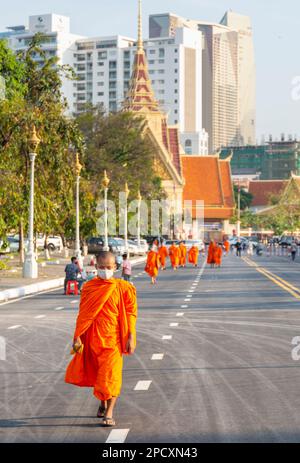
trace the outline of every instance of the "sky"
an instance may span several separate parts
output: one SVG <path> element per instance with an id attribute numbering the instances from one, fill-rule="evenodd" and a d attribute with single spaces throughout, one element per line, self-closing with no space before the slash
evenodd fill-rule
<path id="1" fill-rule="evenodd" d="M 294 0 L 143 0 L 144 39 L 148 37 L 148 15 L 153 14 L 170 12 L 187 18 L 219 22 L 225 11 L 229 9 L 251 17 L 254 37 L 256 68 L 257 104 L 257 141 L 260 142 L 263 135 L 267 138 L 270 133 L 274 138 L 280 137 L 281 133 L 296 135 L 300 138 L 300 55 L 299 51 L 300 39 L 300 0 Z M 71 32 L 85 36 L 124 35 L 136 38 L 136 22 L 137 0 L 15 0 L 11 2 L 0 0 L 0 31 L 4 31 L 7 26 L 23 24 L 27 25 L 28 15 L 51 13 L 63 14 L 71 17 Z"/>

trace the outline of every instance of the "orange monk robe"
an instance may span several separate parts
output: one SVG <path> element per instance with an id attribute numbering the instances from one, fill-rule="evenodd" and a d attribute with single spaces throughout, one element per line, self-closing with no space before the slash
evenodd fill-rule
<path id="1" fill-rule="evenodd" d="M 104 280 L 97 277 L 85 283 L 82 289 L 79 311 L 74 335 L 74 339 L 80 337 L 83 347 L 82 354 L 76 353 L 67 368 L 65 382 L 82 387 L 94 387 L 94 394 L 98 399 L 104 401 L 119 396 L 122 384 L 122 369 L 123 363 L 122 354 L 126 354 L 126 345 L 129 333 L 132 333 L 136 344 L 136 329 L 135 329 L 137 313 L 136 291 L 132 284 L 125 281 L 116 279 Z"/>
<path id="2" fill-rule="evenodd" d="M 211 242 L 208 249 L 207 263 L 210 264 L 215 264 L 216 262 L 216 254 L 217 246 L 216 244 Z"/>
<path id="3" fill-rule="evenodd" d="M 222 258 L 223 253 L 222 248 L 223 247 L 219 246 L 216 248 L 215 255 L 215 261 L 216 265 L 221 266 Z"/>
<path id="4" fill-rule="evenodd" d="M 197 265 L 198 261 L 199 250 L 197 246 L 192 246 L 189 251 L 188 253 L 188 257 L 189 263 L 196 265 Z"/>
<path id="5" fill-rule="evenodd" d="M 166 246 L 162 245 L 159 249 L 158 252 L 160 260 L 161 265 L 164 269 L 166 265 L 166 258 L 167 258 L 169 254 Z"/>
<path id="6" fill-rule="evenodd" d="M 180 256 L 180 250 L 177 246 L 171 245 L 169 249 L 169 254 L 172 266 L 174 268 L 179 266 Z"/>
<path id="7" fill-rule="evenodd" d="M 230 249 L 230 244 L 228 240 L 225 240 L 223 244 L 225 249 L 226 253 L 228 253 Z"/>
<path id="8" fill-rule="evenodd" d="M 150 277 L 155 278 L 157 277 L 159 269 L 160 261 L 159 255 L 158 252 L 151 250 L 148 252 L 146 266 L 145 265 L 145 270 L 149 275 Z"/>
<path id="9" fill-rule="evenodd" d="M 180 255 L 180 259 L 179 257 L 180 262 L 178 263 L 182 266 L 184 266 L 186 265 L 186 261 L 187 249 L 186 247 L 183 243 L 179 245 Z"/>

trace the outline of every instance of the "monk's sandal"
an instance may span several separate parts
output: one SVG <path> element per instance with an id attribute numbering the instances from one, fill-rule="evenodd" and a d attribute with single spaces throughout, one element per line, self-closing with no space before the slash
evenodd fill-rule
<path id="1" fill-rule="evenodd" d="M 103 423 L 102 425 L 106 427 L 111 427 L 115 426 L 116 423 L 115 422 L 113 418 L 104 417 L 103 419 Z"/>
<path id="2" fill-rule="evenodd" d="M 104 418 L 105 416 L 106 409 L 100 405 L 97 413 L 97 418 Z"/>

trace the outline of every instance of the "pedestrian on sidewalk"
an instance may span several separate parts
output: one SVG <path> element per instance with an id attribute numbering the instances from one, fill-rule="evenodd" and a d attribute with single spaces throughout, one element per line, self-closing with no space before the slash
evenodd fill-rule
<path id="1" fill-rule="evenodd" d="M 95 397 L 101 401 L 96 417 L 103 419 L 102 426 L 115 426 L 113 414 L 117 399 L 121 391 L 122 380 L 123 354 L 130 355 L 134 353 L 136 345 L 136 328 L 137 308 L 136 291 L 134 286 L 123 280 L 113 278 L 116 267 L 114 254 L 108 251 L 101 251 L 97 257 L 97 277 L 85 284 L 82 291 L 78 316 L 73 341 L 73 348 L 71 352 L 74 356 L 67 368 L 65 382 L 82 387 L 93 387 Z"/>
<path id="2" fill-rule="evenodd" d="M 69 281 L 78 281 L 78 286 L 79 290 L 82 284 L 78 279 L 78 275 L 80 274 L 80 270 L 77 262 L 77 258 L 76 257 L 72 257 L 71 259 L 71 263 L 67 264 L 65 268 L 65 272 L 66 274 L 64 282 L 64 295 L 66 295 L 66 289 L 68 280 Z"/>
<path id="3" fill-rule="evenodd" d="M 123 257 L 122 268 L 122 277 L 124 280 L 129 282 L 131 278 L 132 271 L 132 267 L 129 259 L 127 253 L 124 253 L 122 257 Z"/>
<path id="4" fill-rule="evenodd" d="M 291 253 L 292 261 L 295 261 L 297 250 L 297 245 L 294 240 L 291 245 Z"/>

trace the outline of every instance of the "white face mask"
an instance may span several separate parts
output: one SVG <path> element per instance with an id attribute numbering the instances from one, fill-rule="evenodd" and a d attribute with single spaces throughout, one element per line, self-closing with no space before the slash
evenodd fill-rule
<path id="1" fill-rule="evenodd" d="M 108 280 L 112 278 L 114 273 L 114 270 L 108 269 L 98 269 L 97 272 L 98 277 L 105 280 Z"/>

